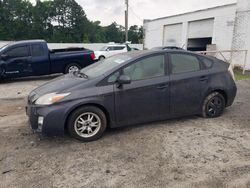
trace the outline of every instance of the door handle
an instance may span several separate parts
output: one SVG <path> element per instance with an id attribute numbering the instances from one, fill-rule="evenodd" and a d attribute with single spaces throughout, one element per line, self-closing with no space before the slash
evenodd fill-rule
<path id="1" fill-rule="evenodd" d="M 157 88 L 158 89 L 164 89 L 168 87 L 168 84 L 160 84 L 162 85 L 158 85 Z"/>
<path id="2" fill-rule="evenodd" d="M 202 81 L 207 81 L 208 79 L 208 77 L 206 76 L 201 76 L 199 80 Z"/>

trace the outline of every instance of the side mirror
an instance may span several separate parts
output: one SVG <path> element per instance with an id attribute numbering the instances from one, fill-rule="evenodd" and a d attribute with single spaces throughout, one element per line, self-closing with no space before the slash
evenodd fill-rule
<path id="1" fill-rule="evenodd" d="M 106 51 L 109 52 L 111 50 L 107 48 Z"/>
<path id="2" fill-rule="evenodd" d="M 8 57 L 9 56 L 5 54 L 1 54 L 0 59 L 6 60 Z"/>
<path id="3" fill-rule="evenodd" d="M 129 76 L 125 75 L 120 75 L 117 80 L 118 86 L 119 87 L 124 84 L 130 84 L 131 82 L 131 78 Z"/>

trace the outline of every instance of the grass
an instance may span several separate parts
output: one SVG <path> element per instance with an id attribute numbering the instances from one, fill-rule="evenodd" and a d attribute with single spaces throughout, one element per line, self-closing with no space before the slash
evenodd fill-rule
<path id="1" fill-rule="evenodd" d="M 234 72 L 236 81 L 237 80 L 239 80 L 250 79 L 250 71 L 245 71 L 245 73 L 243 76 L 242 71 L 243 70 L 235 69 Z"/>

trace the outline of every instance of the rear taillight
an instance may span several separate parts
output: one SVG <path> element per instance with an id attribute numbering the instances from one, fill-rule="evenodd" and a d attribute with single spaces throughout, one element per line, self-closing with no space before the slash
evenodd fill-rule
<path id="1" fill-rule="evenodd" d="M 230 65 L 228 69 L 228 71 L 233 79 L 234 81 L 235 79 L 235 78 L 232 65 Z"/>
<path id="2" fill-rule="evenodd" d="M 93 51 L 90 55 L 92 60 L 96 59 L 95 58 L 95 55 Z"/>

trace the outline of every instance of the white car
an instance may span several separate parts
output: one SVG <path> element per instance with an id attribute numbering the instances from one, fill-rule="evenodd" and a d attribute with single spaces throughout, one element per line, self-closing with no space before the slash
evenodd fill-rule
<path id="1" fill-rule="evenodd" d="M 96 60 L 102 60 L 108 57 L 121 53 L 127 52 L 129 51 L 127 45 L 123 44 L 125 45 L 114 44 L 110 44 L 106 46 L 105 46 L 98 51 L 93 52 L 95 53 Z"/>

